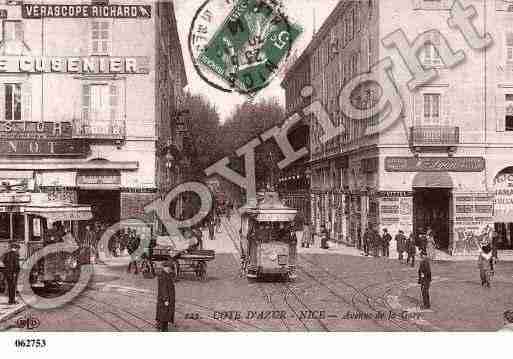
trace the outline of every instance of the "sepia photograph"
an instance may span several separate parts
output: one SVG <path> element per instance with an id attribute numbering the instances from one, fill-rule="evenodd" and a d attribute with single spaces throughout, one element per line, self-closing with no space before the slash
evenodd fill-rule
<path id="1" fill-rule="evenodd" d="M 243 333 L 254 339 L 263 334 L 262 343 L 282 338 L 292 347 L 308 338 L 348 344 L 355 338 L 360 349 L 376 340 L 393 355 L 394 341 L 404 342 L 406 333 L 423 345 L 426 332 L 451 342 L 447 334 L 482 334 L 467 338 L 466 346 L 497 339 L 512 343 L 513 316 L 513 0 L 69 0 L 0 0 L 0 342 L 0 351 L 43 353 L 68 340 L 95 345 L 117 331 L 116 344 L 130 343 L 133 333 L 153 332 L 144 339 L 170 343 L 188 332 L 210 340 Z"/>

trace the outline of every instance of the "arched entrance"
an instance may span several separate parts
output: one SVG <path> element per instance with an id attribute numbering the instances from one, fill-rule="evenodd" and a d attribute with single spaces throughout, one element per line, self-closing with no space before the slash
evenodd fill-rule
<path id="1" fill-rule="evenodd" d="M 494 222 L 494 228 L 497 235 L 497 248 L 503 250 L 513 250 L 513 167 L 507 167 L 498 173 L 493 182 L 495 192 L 493 218 Z"/>
<path id="2" fill-rule="evenodd" d="M 425 233 L 429 227 L 433 230 L 436 243 L 438 248 L 444 250 L 449 250 L 451 230 L 449 220 L 451 204 L 451 191 L 453 187 L 453 183 L 449 174 L 445 172 L 421 172 L 414 177 L 412 185 L 413 191 L 413 230 L 415 234 Z"/>

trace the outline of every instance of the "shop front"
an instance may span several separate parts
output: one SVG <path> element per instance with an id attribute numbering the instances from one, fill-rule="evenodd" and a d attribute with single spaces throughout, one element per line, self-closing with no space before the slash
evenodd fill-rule
<path id="1" fill-rule="evenodd" d="M 500 172 L 494 179 L 494 189 L 495 193 L 493 214 L 494 228 L 496 235 L 496 244 L 499 250 L 513 250 L 513 167 L 508 167 Z"/>

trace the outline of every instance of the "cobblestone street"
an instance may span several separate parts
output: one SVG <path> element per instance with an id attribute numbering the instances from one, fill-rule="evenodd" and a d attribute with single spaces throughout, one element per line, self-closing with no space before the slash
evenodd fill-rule
<path id="1" fill-rule="evenodd" d="M 176 322 L 178 331 L 440 331 L 464 331 L 468 330 L 493 331 L 501 328 L 503 311 L 513 308 L 513 262 L 499 262 L 491 289 L 485 289 L 480 286 L 479 275 L 475 261 L 437 261 L 433 263 L 432 309 L 427 311 L 420 310 L 419 287 L 417 283 L 417 269 L 400 263 L 397 259 L 374 258 L 328 252 L 324 254 L 315 249 L 303 249 L 298 256 L 297 280 L 291 283 L 273 282 L 250 282 L 240 276 L 238 254 L 232 237 L 236 223 L 225 223 L 215 242 L 206 241 L 207 248 L 216 248 L 218 254 L 208 269 L 208 280 L 202 281 L 186 276 L 176 283 L 177 295 Z M 5 329 L 17 331 L 16 322 L 18 318 L 36 317 L 40 323 L 39 331 L 154 331 L 156 281 L 126 273 L 125 259 L 120 259 L 115 266 L 97 265 L 94 279 L 87 291 L 63 308 L 45 312 L 29 310 L 0 325 Z"/>

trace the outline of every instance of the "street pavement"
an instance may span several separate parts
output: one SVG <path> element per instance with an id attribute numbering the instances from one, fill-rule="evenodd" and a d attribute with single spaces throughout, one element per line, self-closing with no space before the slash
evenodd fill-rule
<path id="1" fill-rule="evenodd" d="M 513 308 L 513 262 L 499 261 L 491 289 L 481 287 L 476 260 L 459 261 L 439 260 L 432 262 L 433 282 L 431 288 L 432 309 L 420 310 L 420 289 L 417 283 L 417 267 L 410 267 L 393 258 L 377 258 L 361 256 L 354 248 L 335 246 L 329 250 L 298 248 L 297 279 L 293 282 L 252 282 L 240 276 L 237 233 L 239 227 L 238 218 L 234 217 L 230 222 L 223 220 L 222 233 L 216 233 L 216 240 L 210 241 L 204 231 L 204 246 L 216 250 L 216 259 L 208 264 L 208 278 L 204 281 L 185 274 L 176 284 L 177 307 L 176 320 L 176 331 L 496 331 L 503 326 L 503 311 Z M 3 330 L 18 331 L 17 322 L 21 318 L 36 318 L 40 331 L 154 331 L 156 280 L 126 273 L 127 258 L 117 258 L 113 265 L 96 265 L 94 278 L 85 292 L 71 303 L 50 311 L 26 310 L 1 323 Z"/>

